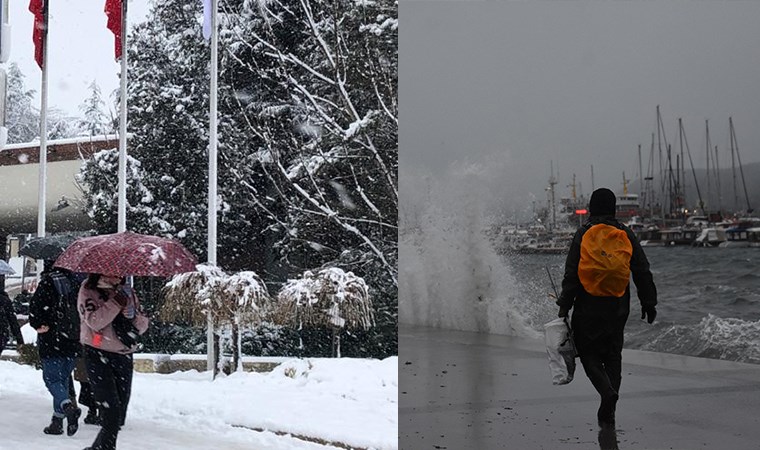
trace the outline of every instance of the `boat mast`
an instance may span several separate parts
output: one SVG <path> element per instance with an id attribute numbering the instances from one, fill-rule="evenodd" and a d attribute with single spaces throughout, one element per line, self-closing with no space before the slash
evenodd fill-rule
<path id="1" fill-rule="evenodd" d="M 663 169 L 662 146 L 661 117 L 660 114 L 659 105 L 657 105 L 656 112 L 658 149 L 659 167 L 660 196 L 660 211 L 661 217 L 665 217 L 664 210 L 664 182 Z"/>
<path id="2" fill-rule="evenodd" d="M 743 172 L 743 167 L 741 162 L 738 144 L 736 140 L 735 131 L 731 117 L 729 117 L 730 130 L 736 152 L 738 162 L 740 171 L 745 198 L 747 206 L 747 213 L 751 214 L 753 211 L 750 204 L 747 190 L 746 183 Z"/>
<path id="3" fill-rule="evenodd" d="M 654 159 L 654 144 L 655 140 L 653 131 L 652 135 L 649 158 L 648 161 L 648 167 L 646 180 L 647 188 L 646 192 L 649 212 L 649 217 L 652 218 L 653 216 L 653 205 L 654 189 L 653 185 Z"/>
<path id="4" fill-rule="evenodd" d="M 576 199 L 576 175 L 574 172 L 573 176 L 573 180 L 571 185 L 572 189 L 572 194 L 573 204 L 575 203 Z"/>
<path id="5" fill-rule="evenodd" d="M 686 147 L 687 153 L 690 163 L 691 168 L 699 203 L 699 207 L 702 212 L 702 214 L 706 214 L 703 198 L 702 198 L 692 158 L 690 153 L 690 149 L 688 145 L 688 141 L 686 138 L 684 129 L 681 121 L 679 119 L 679 128 L 680 138 L 683 142 Z"/>
<path id="6" fill-rule="evenodd" d="M 722 194 L 720 178 L 720 174 L 719 157 L 718 147 L 716 144 L 715 149 L 715 170 L 716 176 L 718 197 L 719 211 L 722 214 L 723 207 L 722 202 Z"/>
<path id="7" fill-rule="evenodd" d="M 660 184 L 662 201 L 661 202 L 661 214 L 664 219 L 665 215 L 665 204 L 666 194 L 671 195 L 672 189 L 671 185 L 668 183 L 668 191 L 666 192 L 666 187 L 665 170 L 668 170 L 668 181 L 672 182 L 672 165 L 670 165 L 670 146 L 668 143 L 665 131 L 664 123 L 659 109 L 659 105 L 657 105 L 658 144 L 660 160 Z M 665 145 L 669 167 L 663 167 L 662 146 L 663 142 Z M 671 213 L 672 198 L 668 198 L 668 203 Z"/>
<path id="8" fill-rule="evenodd" d="M 706 154 L 706 166 L 707 188 L 707 200 L 708 206 L 712 206 L 712 193 L 710 175 L 710 154 L 711 144 L 709 132 L 709 120 L 705 119 L 705 132 Z"/>
<path id="9" fill-rule="evenodd" d="M 550 167 L 551 175 L 549 180 L 550 208 L 552 215 L 552 219 L 550 225 L 550 231 L 554 230 L 556 223 L 556 218 L 555 195 L 555 186 L 558 182 L 554 176 L 553 167 L 553 161 L 550 161 Z"/>
<path id="10" fill-rule="evenodd" d="M 638 156 L 639 170 L 638 177 L 640 185 L 639 188 L 639 207 L 641 207 L 644 199 L 644 185 L 642 169 L 641 145 L 641 144 L 638 144 Z"/>
<path id="11" fill-rule="evenodd" d="M 680 206 L 685 207 L 686 205 L 686 183 L 685 166 L 685 162 L 683 150 L 683 144 L 680 147 L 680 168 L 679 177 L 680 181 L 679 185 L 680 199 Z M 679 117 L 679 123 L 681 123 L 681 119 Z"/>
<path id="12" fill-rule="evenodd" d="M 730 147 L 732 164 L 733 189 L 734 195 L 734 211 L 738 211 L 738 194 L 736 182 L 736 170 L 735 159 L 734 140 L 734 136 L 732 132 L 732 121 L 730 116 L 729 121 L 730 128 L 729 126 Z"/>
<path id="13" fill-rule="evenodd" d="M 669 210 L 668 213 L 672 218 L 675 208 L 675 199 L 676 195 L 675 192 L 673 170 L 671 154 L 672 155 L 670 144 L 667 147 L 667 159 L 668 181 L 668 205 Z"/>

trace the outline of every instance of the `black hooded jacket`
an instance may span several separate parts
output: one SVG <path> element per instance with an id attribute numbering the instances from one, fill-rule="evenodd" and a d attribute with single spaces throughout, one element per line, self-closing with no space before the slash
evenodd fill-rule
<path id="1" fill-rule="evenodd" d="M 43 272 L 38 286 L 30 302 L 30 308 L 29 323 L 33 328 L 38 329 L 44 325 L 48 327 L 49 331 L 42 333 L 38 333 L 37 341 L 40 358 L 57 357 L 78 357 L 81 353 L 81 347 L 78 332 L 72 334 L 71 336 L 61 332 L 64 327 L 61 322 L 63 320 L 72 321 L 58 313 L 59 294 L 52 276 L 64 277 L 70 283 L 73 294 L 66 298 L 76 312 L 76 295 L 77 291 L 76 280 L 72 274 L 54 269 L 49 272 Z M 73 325 L 78 329 L 79 323 Z"/>

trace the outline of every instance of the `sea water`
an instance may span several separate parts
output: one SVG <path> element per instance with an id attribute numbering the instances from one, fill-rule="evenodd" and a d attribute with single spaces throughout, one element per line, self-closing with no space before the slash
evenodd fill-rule
<path id="1" fill-rule="evenodd" d="M 655 247 L 645 248 L 658 292 L 657 319 L 651 326 L 640 319 L 640 307 L 635 287 L 632 282 L 631 313 L 625 330 L 625 347 L 629 348 L 747 362 L 760 364 L 760 248 L 699 248 L 685 247 Z M 551 290 L 545 268 L 549 268 L 558 285 L 564 271 L 565 255 L 505 255 L 504 259 L 517 281 L 516 289 L 537 303 L 542 302 L 546 292 Z"/>

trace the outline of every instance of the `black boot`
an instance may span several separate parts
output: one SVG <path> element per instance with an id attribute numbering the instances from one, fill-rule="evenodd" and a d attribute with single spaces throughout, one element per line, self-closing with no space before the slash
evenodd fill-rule
<path id="1" fill-rule="evenodd" d="M 100 419 L 98 415 L 97 410 L 96 408 L 90 408 L 87 414 L 84 419 L 84 423 L 87 424 L 100 425 Z"/>
<path id="2" fill-rule="evenodd" d="M 597 414 L 599 426 L 602 427 L 610 427 L 614 428 L 615 424 L 615 416 L 616 404 L 619 397 L 617 393 L 612 393 L 603 397 Z"/>
<path id="3" fill-rule="evenodd" d="M 59 435 L 63 434 L 63 418 L 59 417 L 53 416 L 49 425 L 42 430 L 46 434 L 55 435 Z"/>
<path id="4" fill-rule="evenodd" d="M 64 405 L 63 409 L 66 416 L 67 422 L 67 427 L 66 431 L 68 436 L 72 436 L 77 432 L 79 424 L 78 425 L 78 420 L 81 415 L 81 409 L 77 407 L 74 403 L 69 402 Z"/>

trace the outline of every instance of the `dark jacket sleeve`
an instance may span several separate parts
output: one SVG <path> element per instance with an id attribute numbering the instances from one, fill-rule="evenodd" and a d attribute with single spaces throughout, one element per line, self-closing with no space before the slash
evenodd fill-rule
<path id="1" fill-rule="evenodd" d="M 16 338 L 17 343 L 22 344 L 24 343 L 23 338 L 17 318 L 12 306 L 10 299 L 7 295 L 0 293 L 0 305 L 1 313 L 5 315 L 10 328 L 12 335 Z"/>
<path id="2" fill-rule="evenodd" d="M 35 330 L 44 325 L 52 328 L 53 321 L 51 316 L 53 312 L 53 306 L 51 301 L 57 294 L 54 286 L 50 278 L 43 276 L 30 301 L 29 312 L 29 323 Z"/>
<path id="3" fill-rule="evenodd" d="M 581 245 L 581 241 L 584 233 L 584 229 L 579 229 L 575 234 L 571 242 L 565 265 L 565 270 L 562 282 L 562 290 L 559 298 L 556 303 L 561 307 L 568 309 L 572 308 L 575 300 L 582 287 L 578 274 L 578 266 L 580 261 Z"/>
<path id="4" fill-rule="evenodd" d="M 628 229 L 626 231 L 632 244 L 633 250 L 630 266 L 634 283 L 637 289 L 637 294 L 642 307 L 647 306 L 655 306 L 657 303 L 657 294 L 656 289 L 648 260 L 638 239 L 632 231 Z"/>

